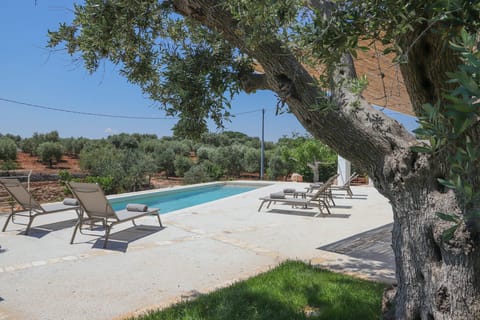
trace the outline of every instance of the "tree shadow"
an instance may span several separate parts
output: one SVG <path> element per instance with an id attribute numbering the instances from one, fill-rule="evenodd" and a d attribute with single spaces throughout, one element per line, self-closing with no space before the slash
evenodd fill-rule
<path id="1" fill-rule="evenodd" d="M 395 259 L 392 247 L 392 238 L 391 231 L 394 224 L 390 223 L 383 226 L 378 227 L 352 236 L 333 243 L 316 248 L 319 250 L 324 250 L 348 256 L 359 260 L 354 260 L 356 262 L 342 261 L 335 265 L 329 265 L 329 267 L 338 270 L 350 269 L 354 272 L 360 270 L 370 276 L 377 274 L 383 274 L 389 277 L 395 278 Z M 361 260 L 368 261 L 364 263 Z"/>
<path id="2" fill-rule="evenodd" d="M 368 278 L 369 279 L 385 283 L 391 284 L 396 283 L 395 267 L 386 262 L 380 261 L 375 261 L 371 260 L 367 261 L 360 260 L 354 259 L 356 260 L 340 260 L 336 263 L 320 264 L 319 266 L 335 272 L 350 274 Z"/>

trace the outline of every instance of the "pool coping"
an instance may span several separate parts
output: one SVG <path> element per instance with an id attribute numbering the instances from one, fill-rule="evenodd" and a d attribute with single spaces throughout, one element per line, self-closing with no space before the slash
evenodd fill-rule
<path id="1" fill-rule="evenodd" d="M 198 206 L 207 205 L 212 202 L 227 199 L 232 199 L 243 194 L 254 191 L 260 188 L 272 185 L 273 183 L 253 181 L 253 182 L 246 180 L 237 180 L 233 181 L 225 181 L 205 183 L 181 186 L 172 186 L 174 187 L 156 189 L 125 193 L 107 196 L 107 198 L 113 207 L 118 204 L 115 202 L 127 202 L 131 201 L 134 202 L 138 198 L 142 198 L 155 196 L 170 195 L 187 191 L 206 189 L 213 187 L 229 185 L 236 186 L 255 186 L 256 188 L 216 199 L 203 202 L 186 207 L 168 211 L 163 213 L 161 207 L 159 211 L 162 217 L 167 214 L 172 214 L 178 211 L 193 209 Z"/>
<path id="2" fill-rule="evenodd" d="M 173 193 L 186 190 L 193 189 L 203 188 L 211 186 L 224 185 L 230 184 L 235 185 L 256 185 L 264 187 L 267 186 L 272 185 L 272 182 L 266 181 L 260 181 L 238 180 L 234 180 L 232 181 L 222 181 L 203 183 L 188 185 L 174 186 L 163 188 L 153 189 L 140 191 L 130 192 L 106 196 L 108 200 L 115 200 L 121 198 L 125 198 L 137 196 L 149 195 L 159 193 Z"/>

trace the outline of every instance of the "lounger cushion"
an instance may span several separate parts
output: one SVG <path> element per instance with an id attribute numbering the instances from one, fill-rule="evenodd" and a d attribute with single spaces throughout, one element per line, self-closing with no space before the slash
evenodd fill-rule
<path id="1" fill-rule="evenodd" d="M 131 204 L 127 204 L 126 209 L 127 211 L 142 212 L 146 212 L 148 210 L 148 206 L 144 204 L 137 204 L 133 203 Z"/>
<path id="2" fill-rule="evenodd" d="M 271 193 L 270 196 L 271 199 L 285 199 L 285 194 L 282 192 L 278 192 L 276 193 Z"/>
<path id="3" fill-rule="evenodd" d="M 115 212 L 117 216 L 119 221 L 126 221 L 141 217 L 145 215 L 145 213 L 141 212 L 130 211 L 126 210 L 120 210 Z"/>
<path id="4" fill-rule="evenodd" d="M 63 200 L 63 204 L 65 205 L 74 206 L 78 206 L 79 204 L 78 200 L 73 198 L 66 198 Z"/>
<path id="5" fill-rule="evenodd" d="M 282 191 L 285 193 L 295 193 L 296 191 L 296 189 L 291 188 L 287 188 Z"/>

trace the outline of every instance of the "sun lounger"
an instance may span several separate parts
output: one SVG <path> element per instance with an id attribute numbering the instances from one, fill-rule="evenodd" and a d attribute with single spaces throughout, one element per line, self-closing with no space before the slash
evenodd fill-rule
<path id="1" fill-rule="evenodd" d="M 286 197 L 283 192 L 273 193 L 268 196 L 260 198 L 261 203 L 257 211 L 260 211 L 265 203 L 267 203 L 267 208 L 269 208 L 272 203 L 274 204 L 279 203 L 283 205 L 289 205 L 295 207 L 300 207 L 304 208 L 313 207 L 318 207 L 321 214 L 323 214 L 323 208 L 330 214 L 329 206 L 328 205 L 325 191 L 328 189 L 329 184 L 325 184 L 315 192 L 308 197 L 304 198 L 294 198 Z"/>
<path id="2" fill-rule="evenodd" d="M 341 174 L 339 174 L 337 173 L 332 176 L 325 182 L 319 182 L 311 183 L 309 187 L 306 187 L 308 193 L 312 193 L 313 192 L 317 189 L 321 188 L 324 184 L 328 184 L 333 185 L 334 180 Z"/>
<path id="3" fill-rule="evenodd" d="M 330 188 L 330 190 L 342 190 L 346 191 L 349 197 L 351 198 L 353 197 L 353 193 L 350 187 L 353 180 L 358 177 L 358 175 L 355 171 L 347 180 L 344 184 L 340 186 L 334 185 L 333 184 Z"/>
<path id="4" fill-rule="evenodd" d="M 326 182 L 322 183 L 318 183 L 310 184 L 310 186 L 306 188 L 307 190 L 305 194 L 305 197 L 310 197 L 315 194 L 315 191 L 321 189 L 319 188 L 324 188 L 325 197 L 326 201 L 331 202 L 332 206 L 336 205 L 334 201 L 332 192 L 331 192 L 333 184 L 335 180 L 339 175 L 338 173 L 329 178 Z M 325 189 L 325 185 L 327 185 L 327 188 Z"/>
<path id="5" fill-rule="evenodd" d="M 126 209 L 115 211 L 113 209 L 105 196 L 103 191 L 99 185 L 91 183 L 68 182 L 67 184 L 73 194 L 79 201 L 82 209 L 86 216 L 82 215 L 76 225 L 70 242 L 73 243 L 77 230 L 81 228 L 83 224 L 87 223 L 91 224 L 100 220 L 105 228 L 105 239 L 103 247 L 106 248 L 108 241 L 111 229 L 114 225 L 125 222 L 130 221 L 135 225 L 135 219 L 150 215 L 154 215 L 157 217 L 160 227 L 163 227 L 160 217 L 159 212 L 160 209 L 154 208 L 149 208 L 145 205 L 139 204 L 131 204 L 127 205 Z"/>
<path id="6" fill-rule="evenodd" d="M 12 203 L 11 211 L 2 230 L 4 232 L 11 219 L 13 224 L 16 216 L 28 217 L 29 221 L 24 234 L 28 234 L 34 219 L 39 216 L 54 213 L 70 210 L 76 210 L 77 215 L 81 215 L 80 211 L 81 209 L 78 203 L 67 199 L 62 203 L 55 204 L 47 207 L 42 207 L 25 188 L 18 179 L 13 179 L 1 178 L 0 183 L 15 201 L 20 205 L 21 209 L 15 209 Z"/>

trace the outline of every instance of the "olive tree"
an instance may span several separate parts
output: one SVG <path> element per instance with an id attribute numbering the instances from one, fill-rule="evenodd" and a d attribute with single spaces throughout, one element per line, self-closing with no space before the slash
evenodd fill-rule
<path id="1" fill-rule="evenodd" d="M 260 172 L 261 158 L 261 153 L 260 148 L 245 147 L 243 157 L 243 162 L 244 162 L 243 166 L 245 170 L 246 171 L 250 173 L 256 173 Z"/>
<path id="2" fill-rule="evenodd" d="M 480 3 L 468 0 L 331 1 L 315 0 L 164 0 L 114 1 L 86 0 L 84 5 L 75 7 L 75 19 L 69 24 L 62 24 L 57 31 L 50 33 L 50 46 L 64 44 L 70 54 L 78 54 L 89 71 L 95 71 L 103 58 L 121 65 L 121 73 L 138 85 L 169 113 L 180 117 L 175 130 L 183 135 L 194 136 L 205 130 L 207 117 L 221 127 L 223 119 L 229 117 L 228 98 L 240 91 L 271 90 L 279 97 L 278 110 L 288 109 L 311 134 L 366 171 L 379 191 L 390 200 L 394 215 L 393 238 L 398 285 L 385 302 L 385 315 L 401 319 L 480 319 L 480 286 L 478 282 L 480 271 L 480 229 L 478 221 L 480 202 L 479 92 L 480 73 L 478 32 L 480 21 Z M 357 78 L 353 58 L 362 47 L 360 39 L 372 48 L 378 41 L 395 57 L 415 113 L 421 117 L 423 130 L 418 139 L 397 122 L 372 107 L 360 94 L 368 82 Z M 253 72 L 255 67 L 263 72 Z"/>
<path id="3" fill-rule="evenodd" d="M 64 150 L 62 144 L 58 142 L 45 142 L 40 144 L 37 148 L 36 152 L 43 163 L 48 163 L 50 168 L 54 167 L 53 166 L 53 161 L 57 162 L 61 160 L 63 156 L 63 152 Z"/>
<path id="4" fill-rule="evenodd" d="M 17 157 L 17 146 L 14 140 L 11 139 L 7 137 L 0 137 L 0 160 L 15 160 Z"/>

